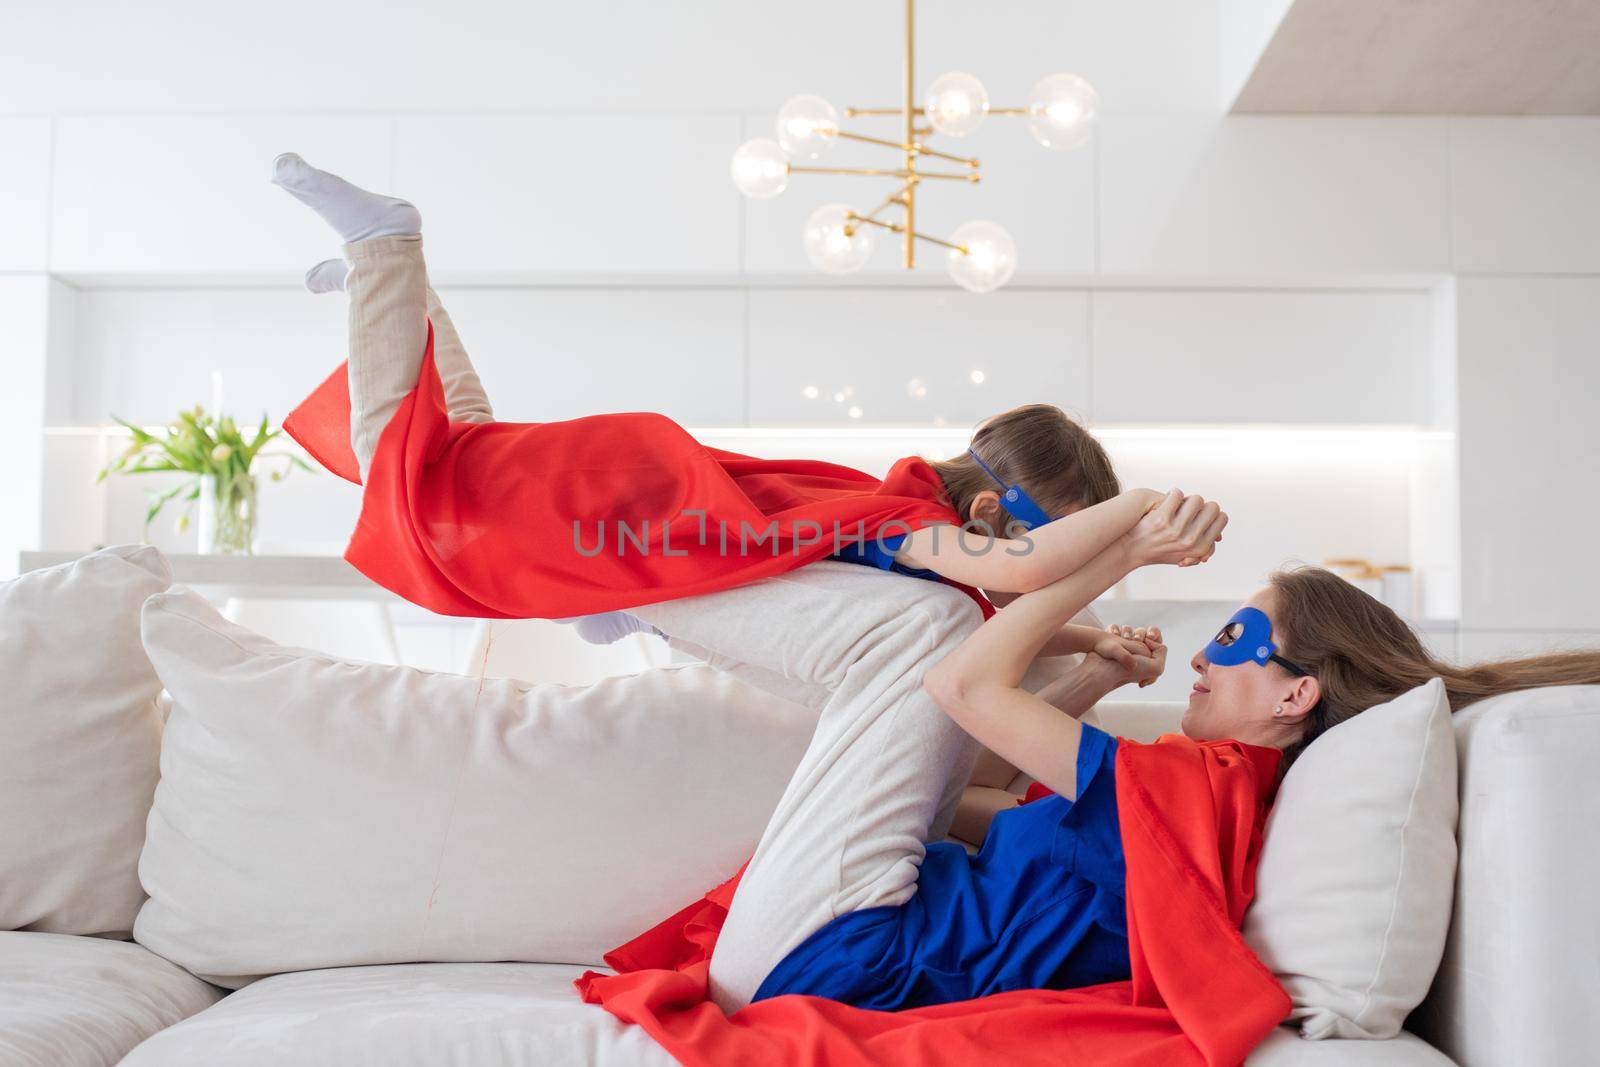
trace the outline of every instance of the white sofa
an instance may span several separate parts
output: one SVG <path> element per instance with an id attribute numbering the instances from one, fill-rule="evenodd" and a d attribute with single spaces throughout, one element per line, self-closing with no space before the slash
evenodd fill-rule
<path id="1" fill-rule="evenodd" d="M 567 948 L 563 962 L 427 962 L 302 969 L 214 986 L 136 942 L 32 930 L 0 931 L 0 1067 L 60 1067 L 305 1064 L 352 1065 L 665 1065 L 672 1061 L 641 1032 L 576 999 L 571 983 L 591 949 Z M 1600 932 L 1590 909 L 1600 877 L 1600 792 L 1592 788 L 1594 757 L 1600 753 L 1600 690 L 1549 689 L 1497 699 L 1455 717 L 1461 776 L 1460 859 L 1454 917 L 1433 991 L 1399 1036 L 1384 1040 L 1304 1040 L 1290 1027 L 1279 1028 L 1248 1060 L 1249 1067 L 1461 1065 L 1465 1067 L 1586 1064 L 1600 1056 L 1600 1022 L 1590 1006 L 1600 994 Z M 619 853 L 646 857 L 621 870 L 626 884 L 592 896 L 575 889 L 539 903 L 545 921 L 572 928 L 571 945 L 606 944 L 617 916 L 596 914 L 598 895 L 611 911 L 631 900 L 662 915 L 688 900 L 672 851 L 658 848 L 663 826 L 697 827 L 689 853 L 726 859 L 747 852 L 803 741 L 804 713 L 794 707 L 754 707 L 762 728 L 744 734 L 723 722 L 656 769 L 602 783 L 615 802 L 566 839 L 558 812 L 545 812 L 560 850 Z M 1092 714 L 1111 732 L 1143 741 L 1177 728 L 1181 705 L 1106 703 Z M 159 923 L 140 920 L 173 958 L 193 930 L 169 916 Z M 707 667 L 678 671 L 677 694 L 693 698 L 693 685 L 724 686 Z M 147 847 L 176 847 L 157 807 Z M 660 788 L 673 763 L 697 783 L 693 790 Z M 304 878 L 284 884 L 318 908 Z M 160 861 L 140 866 L 153 895 L 163 894 L 150 880 Z M 729 872 L 719 868 L 700 879 L 707 888 Z M 219 898 L 238 888 L 213 883 Z"/>

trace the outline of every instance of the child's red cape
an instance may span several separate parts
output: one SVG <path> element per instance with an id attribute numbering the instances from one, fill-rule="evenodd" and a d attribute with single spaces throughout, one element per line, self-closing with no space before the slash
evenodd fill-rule
<path id="1" fill-rule="evenodd" d="M 605 958 L 617 976 L 588 972 L 575 983 L 584 999 L 645 1030 L 686 1067 L 810 1067 L 960 1067 L 991 1062 L 1016 1067 L 1176 1067 L 1237 1065 L 1291 1010 L 1288 996 L 1240 938 L 1239 926 L 1252 894 L 1264 816 L 1280 753 L 1234 742 L 1195 742 L 1171 735 L 1150 746 L 1121 741 L 1116 758 L 1116 788 L 1127 875 L 1126 900 L 1132 980 L 1066 991 L 1025 990 L 900 1012 L 870 1011 L 815 997 L 786 995 L 759 1002 L 727 1017 L 707 997 L 707 965 L 739 876 Z"/>
<path id="2" fill-rule="evenodd" d="M 859 540 L 957 521 L 937 473 L 915 456 L 898 462 L 882 482 L 852 468 L 816 461 L 759 459 L 703 446 L 666 416 L 644 413 L 601 415 L 554 423 L 451 423 L 433 358 L 431 323 L 422 374 L 380 437 L 368 474 L 360 517 L 344 557 L 373 581 L 439 614 L 491 618 L 565 618 L 710 593 L 795 569 L 836 552 L 835 537 Z M 346 366 L 341 366 L 283 421 L 285 430 L 325 467 L 352 482 L 361 480 L 350 442 L 350 403 Z M 987 599 L 966 589 L 989 614 Z"/>

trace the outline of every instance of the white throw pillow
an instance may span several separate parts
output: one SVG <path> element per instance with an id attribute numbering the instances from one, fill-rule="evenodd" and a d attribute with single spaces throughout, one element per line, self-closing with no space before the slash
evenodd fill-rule
<path id="1" fill-rule="evenodd" d="M 1287 774 L 1269 820 L 1257 874 L 1256 897 L 1242 928 L 1247 943 L 1287 989 L 1304 1037 L 1387 1038 L 1398 1033 L 1407 1015 L 1426 995 L 1439 964 L 1450 919 L 1457 854 L 1457 755 L 1444 683 L 1436 679 L 1334 727 L 1310 745 Z"/>
<path id="2" fill-rule="evenodd" d="M 144 640 L 151 659 L 175 701 L 162 747 L 162 774 L 139 871 L 150 894 L 134 929 L 138 942 L 206 978 L 235 988 L 260 975 L 302 969 L 408 962 L 501 960 L 597 964 L 604 952 L 673 913 L 733 873 L 750 855 L 813 731 L 816 716 L 703 665 L 659 669 L 588 686 L 530 685 L 336 660 L 323 654 L 284 648 L 225 621 L 202 598 L 176 587 L 144 607 Z"/>
<path id="3" fill-rule="evenodd" d="M 154 548 L 129 546 L 103 550 L 68 564 L 24 574 L 0 584 L 0 929 L 127 936 L 143 899 L 136 868 L 156 780 L 161 729 L 160 682 L 144 654 L 139 635 L 139 612 L 144 599 L 167 588 L 172 577 L 165 559 Z"/>

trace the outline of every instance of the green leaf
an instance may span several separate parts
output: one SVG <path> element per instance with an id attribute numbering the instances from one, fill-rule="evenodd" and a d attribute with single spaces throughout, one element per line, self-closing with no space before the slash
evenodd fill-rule
<path id="1" fill-rule="evenodd" d="M 142 428 L 115 415 L 111 415 L 113 421 L 130 431 L 134 441 L 141 444 L 153 442 L 155 438 Z"/>
<path id="2" fill-rule="evenodd" d="M 180 494 L 187 491 L 191 494 L 186 498 L 192 500 L 197 497 L 199 490 L 198 479 L 191 479 L 172 488 L 159 493 L 151 492 L 149 496 L 151 502 L 145 517 L 144 525 L 146 534 L 149 527 L 167 503 Z"/>
<path id="3" fill-rule="evenodd" d="M 96 485 L 113 474 L 168 473 L 182 472 L 216 479 L 219 493 L 235 493 L 237 484 L 251 478 L 252 466 L 264 447 L 283 434 L 282 428 L 274 429 L 267 413 L 247 432 L 241 430 L 233 416 L 207 413 L 201 405 L 181 412 L 159 433 L 153 434 L 113 414 L 111 419 L 130 433 L 130 446 L 96 473 Z M 314 473 L 316 469 L 295 456 L 284 454 L 269 457 L 286 461 L 283 473 L 296 466 Z M 151 518 L 172 498 L 164 493 Z M 198 489 L 188 499 L 198 499 Z M 219 459 L 216 454 L 219 450 L 225 454 Z"/>

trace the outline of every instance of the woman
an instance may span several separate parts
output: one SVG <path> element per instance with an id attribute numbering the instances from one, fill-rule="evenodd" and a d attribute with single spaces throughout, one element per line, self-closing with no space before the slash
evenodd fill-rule
<path id="1" fill-rule="evenodd" d="M 605 958 L 619 974 L 587 974 L 577 983 L 583 998 L 642 1028 L 681 1062 L 704 1067 L 743 1063 L 1239 1063 L 1291 1010 L 1287 996 L 1239 937 L 1265 810 L 1282 768 L 1333 725 L 1438 676 L 1456 708 L 1501 693 L 1543 685 L 1600 683 L 1600 652 L 1543 656 L 1461 669 L 1434 660 L 1396 614 L 1325 570 L 1279 572 L 1191 662 L 1198 676 L 1180 736 L 1149 745 L 1114 741 L 1076 718 L 1117 685 L 1156 675 L 1164 663 L 1158 642 L 1132 671 L 1093 655 L 1035 696 L 1020 686 L 1031 657 L 1057 625 L 1126 573 L 1140 528 L 1080 573 L 1012 603 L 974 632 L 947 590 L 885 576 L 893 611 L 873 596 L 863 614 L 823 589 L 769 589 L 750 606 L 788 595 L 790 609 L 837 608 L 815 641 L 767 649 L 749 635 L 757 615 L 731 621 L 686 602 L 648 610 L 710 647 L 747 650 L 765 671 L 831 688 L 813 740 L 744 873 Z M 960 728 L 918 702 L 912 678 L 981 741 L 1059 793 L 998 815 L 978 858 L 941 843 L 942 797 L 967 782 L 971 764 L 955 756 Z M 702 599 L 737 609 L 738 590 Z M 796 577 L 815 587 L 825 568 Z"/>
<path id="2" fill-rule="evenodd" d="M 1111 786 L 1117 741 L 1077 719 L 1110 686 L 1159 675 L 1166 657 L 1156 632 L 1148 637 L 1151 657 L 1130 673 L 1093 656 L 1050 689 L 1032 695 L 1017 686 L 1036 652 L 1064 615 L 1078 611 L 1085 589 L 1068 581 L 1022 599 L 994 617 L 926 675 L 925 684 L 941 708 L 997 756 L 1024 770 L 1057 795 L 1019 809 L 997 811 L 976 858 L 954 845 L 930 845 L 917 896 L 899 907 L 842 916 L 815 932 L 769 974 L 756 999 L 787 993 L 823 995 L 862 1006 L 895 1009 L 958 1000 L 1016 988 L 1070 988 L 1125 978 L 1128 965 L 1116 804 Z M 1186 737 L 1206 744 L 1231 743 L 1282 752 L 1277 776 L 1331 727 L 1435 677 L 1443 678 L 1453 710 L 1498 694 L 1546 685 L 1600 684 L 1600 651 L 1554 654 L 1461 668 L 1436 660 L 1396 613 L 1324 569 L 1304 568 L 1277 572 L 1190 662 L 1197 676 L 1181 726 Z M 1126 637 L 1146 634 L 1114 627 Z M 1276 780 L 1261 783 L 1269 797 Z"/>

